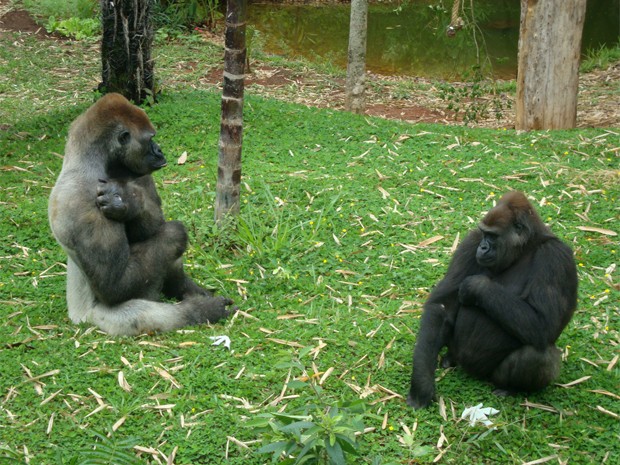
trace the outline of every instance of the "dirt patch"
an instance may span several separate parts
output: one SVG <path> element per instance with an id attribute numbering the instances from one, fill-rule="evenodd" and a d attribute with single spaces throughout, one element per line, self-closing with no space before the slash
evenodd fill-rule
<path id="1" fill-rule="evenodd" d="M 26 11 L 13 8 L 8 0 L 0 0 L 0 33 L 1 35 L 3 30 L 32 34 L 42 38 L 58 38 L 56 35 L 47 33 L 46 29 L 35 22 L 35 21 Z"/>
<path id="2" fill-rule="evenodd" d="M 314 74 L 310 71 L 302 72 L 260 64 L 252 67 L 252 72 L 246 75 L 245 86 L 248 91 L 262 95 L 292 101 L 310 106 L 343 110 L 345 79 L 333 78 L 327 78 Z M 454 113 L 440 108 L 418 104 L 402 99 L 395 99 L 391 97 L 389 92 L 381 97 L 377 91 L 370 90 L 365 114 L 390 119 L 396 119 L 415 123 L 419 122 L 448 124 L 454 121 Z M 222 69 L 210 69 L 201 80 L 203 85 L 221 86 L 222 80 Z M 383 78 L 375 75 L 375 81 Z M 373 76 L 369 75 L 369 80 L 373 80 Z"/>

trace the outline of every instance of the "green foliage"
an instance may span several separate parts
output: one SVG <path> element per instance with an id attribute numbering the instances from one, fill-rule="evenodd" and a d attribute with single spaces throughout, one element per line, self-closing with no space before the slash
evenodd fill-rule
<path id="1" fill-rule="evenodd" d="M 51 33 L 55 32 L 78 40 L 93 38 L 101 34 L 101 24 L 99 18 L 99 2 L 95 0 L 23 0 L 24 7 L 31 13 L 40 19 L 45 26 L 46 30 Z"/>
<path id="2" fill-rule="evenodd" d="M 160 24 L 173 25 L 177 25 L 187 27 L 200 25 L 210 28 L 214 28 L 217 21 L 223 17 L 222 11 L 222 5 L 219 0 L 169 0 L 162 3 L 158 16 Z"/>
<path id="3" fill-rule="evenodd" d="M 97 441 L 85 449 L 78 452 L 77 455 L 70 455 L 59 450 L 56 456 L 56 465 L 63 465 L 139 465 L 145 463 L 136 456 L 132 449 L 137 445 L 139 440 L 136 438 L 130 438 L 118 440 L 112 433 L 109 437 L 100 433 L 94 432 L 92 434 L 96 437 Z"/>
<path id="4" fill-rule="evenodd" d="M 471 79 L 466 78 L 464 83 L 438 82 L 437 86 L 439 90 L 439 97 L 446 102 L 446 109 L 454 112 L 454 119 L 458 121 L 459 117 L 465 125 L 476 122 L 487 116 L 491 111 L 498 120 L 502 118 L 504 111 L 510 107 L 510 101 L 502 99 L 496 83 L 485 78 L 480 71 L 480 67 L 473 67 L 471 74 L 470 72 Z"/>
<path id="5" fill-rule="evenodd" d="M 23 5 L 27 10 L 40 17 L 44 18 L 55 17 L 61 20 L 66 20 L 71 18 L 88 19 L 96 18 L 99 10 L 99 0 L 22 0 Z"/>
<path id="6" fill-rule="evenodd" d="M 363 432 L 362 414 L 356 413 L 352 414 L 351 408 L 347 406 L 330 405 L 323 410 L 313 407 L 305 407 L 298 413 L 269 413 L 259 414 L 256 419 L 248 421 L 247 426 L 253 428 L 255 433 L 259 434 L 265 444 L 257 450 L 257 454 L 271 454 L 271 462 L 285 464 L 325 464 L 342 465 L 348 463 L 347 457 L 358 454 L 358 448 L 354 434 Z"/>
<path id="7" fill-rule="evenodd" d="M 590 72 L 596 69 L 605 69 L 610 65 L 620 61 L 620 42 L 613 47 L 601 46 L 599 48 L 587 50 L 585 58 L 581 61 L 580 72 Z"/>
<path id="8" fill-rule="evenodd" d="M 64 20 L 59 21 L 53 16 L 48 18 L 46 30 L 51 33 L 56 32 L 66 36 L 81 40 L 89 38 L 93 38 L 101 34 L 101 24 L 99 20 L 90 18 L 84 19 L 74 17 Z"/>
<path id="9" fill-rule="evenodd" d="M 261 438 L 263 445 L 257 450 L 257 454 L 271 454 L 271 463 L 290 464 L 315 464 L 344 465 L 349 462 L 350 457 L 359 455 L 356 435 L 364 433 L 364 418 L 366 414 L 366 405 L 361 401 L 348 402 L 332 401 L 325 396 L 322 387 L 309 374 L 301 359 L 309 353 L 311 349 L 307 348 L 289 362 L 278 363 L 275 367 L 299 373 L 300 377 L 287 383 L 287 389 L 298 393 L 302 404 L 285 412 L 269 412 L 261 413 L 247 421 L 246 426 Z"/>

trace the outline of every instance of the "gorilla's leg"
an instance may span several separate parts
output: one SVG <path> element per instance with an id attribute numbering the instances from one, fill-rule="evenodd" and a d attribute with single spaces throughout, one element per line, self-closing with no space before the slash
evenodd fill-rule
<path id="1" fill-rule="evenodd" d="M 552 382 L 559 375 L 561 359 L 561 353 L 553 344 L 542 350 L 538 350 L 531 346 L 524 346 L 507 356 L 493 373 L 491 381 L 499 388 L 509 392 L 514 391 L 534 392 L 542 389 Z"/>
<path id="2" fill-rule="evenodd" d="M 231 315 L 235 309 L 226 309 L 233 301 L 222 297 L 193 296 L 177 304 L 164 303 L 138 299 L 127 301 L 111 307 L 98 303 L 92 308 L 89 322 L 96 325 L 110 335 L 124 335 L 131 336 L 153 332 L 164 332 L 192 325 L 207 323 L 214 323 Z"/>
<path id="3" fill-rule="evenodd" d="M 192 296 L 199 295 L 211 297 L 213 294 L 208 290 L 200 286 L 187 276 L 184 271 L 182 256 L 174 262 L 170 267 L 164 280 L 162 292 L 168 298 L 172 298 L 180 301 Z"/>
<path id="4" fill-rule="evenodd" d="M 107 305 L 96 298 L 89 285 L 86 277 L 75 263 L 69 258 L 67 270 L 67 300 L 70 319 L 75 323 L 87 322 L 96 325 L 102 330 L 111 335 L 135 335 L 151 332 L 164 332 L 190 325 L 205 323 L 214 323 L 235 313 L 236 307 L 227 308 L 233 302 L 223 297 L 213 297 L 205 295 L 196 295 L 188 297 L 181 303 L 173 304 L 141 299 L 132 299 L 116 305 Z"/>
<path id="5" fill-rule="evenodd" d="M 456 367 L 457 366 L 456 357 L 449 350 L 446 354 L 441 357 L 440 367 L 445 369 L 448 368 Z"/>

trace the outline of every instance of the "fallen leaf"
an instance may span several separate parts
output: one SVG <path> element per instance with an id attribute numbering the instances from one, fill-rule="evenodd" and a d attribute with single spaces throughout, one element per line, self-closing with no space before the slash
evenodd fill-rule
<path id="1" fill-rule="evenodd" d="M 583 377 L 568 383 L 564 384 L 559 384 L 559 383 L 556 385 L 566 388 L 571 387 L 575 385 L 579 384 L 588 380 L 592 377 L 590 376 L 585 376 Z"/>
<path id="2" fill-rule="evenodd" d="M 417 247 L 425 247 L 429 245 L 442 239 L 443 239 L 443 236 L 439 235 L 435 236 L 434 236 L 423 241 L 418 244 Z"/>
<path id="3" fill-rule="evenodd" d="M 177 162 L 178 165 L 182 165 L 186 163 L 188 156 L 187 152 L 185 150 L 180 156 L 177 161 Z"/>
<path id="4" fill-rule="evenodd" d="M 614 231 L 596 227 L 582 226 L 577 226 L 577 229 L 588 232 L 595 232 L 606 235 L 613 236 L 617 236 L 617 233 Z"/>
<path id="5" fill-rule="evenodd" d="M 120 387 L 124 390 L 128 392 L 132 391 L 131 390 L 131 387 L 124 377 L 124 375 L 123 371 L 119 371 L 118 376 L 118 382 Z"/>

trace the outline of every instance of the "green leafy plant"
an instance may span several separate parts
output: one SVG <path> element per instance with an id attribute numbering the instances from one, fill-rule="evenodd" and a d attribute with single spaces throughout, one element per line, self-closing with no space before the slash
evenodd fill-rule
<path id="1" fill-rule="evenodd" d="M 620 41 L 612 47 L 602 46 L 588 50 L 585 57 L 582 61 L 580 67 L 580 72 L 590 72 L 596 69 L 605 69 L 610 65 L 620 60 Z"/>
<path id="2" fill-rule="evenodd" d="M 95 18 L 99 9 L 99 1 L 95 0 L 22 0 L 24 7 L 38 16 L 44 17 L 55 16 L 59 18 L 66 19 L 76 17 L 84 19 L 89 18 Z"/>
<path id="3" fill-rule="evenodd" d="M 278 368 L 299 369 L 302 374 L 301 379 L 309 381 L 294 380 L 287 383 L 287 388 L 302 393 L 302 398 L 308 401 L 286 413 L 276 412 L 260 413 L 247 422 L 247 426 L 253 429 L 260 437 L 263 444 L 256 452 L 260 454 L 271 454 L 271 463 L 290 464 L 318 464 L 345 465 L 350 457 L 358 454 L 357 436 L 364 431 L 365 404 L 360 399 L 352 402 L 338 401 L 331 401 L 324 397 L 322 387 L 307 372 L 300 359 L 297 358 L 291 361 L 278 364 Z M 308 353 L 309 349 L 301 350 L 301 356 Z"/>
<path id="4" fill-rule="evenodd" d="M 170 17 L 170 21 L 188 26 L 193 25 L 203 25 L 209 28 L 214 28 L 216 21 L 222 17 L 220 10 L 220 0 L 177 0 L 165 2 L 166 6 L 164 10 L 164 14 Z"/>
<path id="5" fill-rule="evenodd" d="M 437 86 L 439 90 L 439 97 L 447 103 L 446 108 L 454 113 L 455 120 L 461 117 L 464 124 L 475 123 L 492 112 L 498 120 L 503 116 L 503 112 L 511 106 L 511 102 L 502 98 L 496 83 L 485 78 L 479 66 L 474 66 L 470 74 L 471 78 L 467 79 L 463 85 L 458 85 L 448 82 L 440 82 Z M 489 94 L 493 97 L 488 98 Z"/>
<path id="6" fill-rule="evenodd" d="M 77 455 L 71 455 L 67 458 L 66 451 L 58 450 L 56 456 L 56 463 L 59 465 L 107 465 L 111 464 L 118 465 L 139 465 L 143 463 L 132 451 L 133 448 L 138 442 L 137 438 L 117 439 L 113 436 L 109 438 L 104 434 L 92 432 L 95 437 L 95 441 L 92 446 L 80 451 Z"/>
<path id="7" fill-rule="evenodd" d="M 64 20 L 57 20 L 54 16 L 50 16 L 46 26 L 46 30 L 51 33 L 56 32 L 66 36 L 81 40 L 95 37 L 100 34 L 101 28 L 100 20 L 89 18 L 85 19 L 74 17 Z"/>

